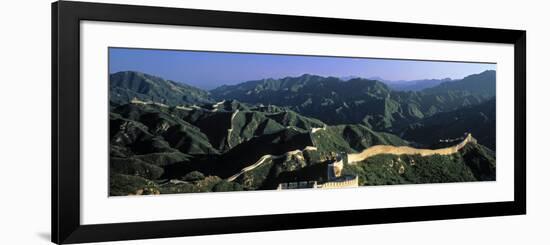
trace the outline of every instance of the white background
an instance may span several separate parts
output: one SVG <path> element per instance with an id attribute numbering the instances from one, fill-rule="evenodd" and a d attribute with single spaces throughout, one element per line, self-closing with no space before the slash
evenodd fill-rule
<path id="1" fill-rule="evenodd" d="M 324 244 L 350 243 L 419 244 L 521 244 L 547 244 L 550 239 L 547 235 L 550 215 L 549 179 L 550 167 L 546 151 L 546 139 L 550 138 L 547 94 L 550 89 L 547 72 L 550 37 L 546 22 L 550 21 L 547 14 L 549 8 L 540 4 L 516 1 L 458 1 L 454 2 L 434 1 L 345 1 L 298 1 L 294 0 L 258 1 L 251 0 L 187 1 L 134 1 L 125 2 L 194 8 L 305 15 L 412 22 L 524 29 L 528 30 L 528 102 L 527 138 L 528 168 L 528 215 L 522 216 L 439 221 L 286 231 L 151 240 L 113 243 L 118 244 L 180 244 L 184 243 L 213 244 L 294 244 L 298 242 Z M 0 142 L 2 170 L 2 201 L 0 205 L 0 224 L 2 232 L 0 238 L 1 244 L 48 244 L 50 222 L 50 1 L 13 1 L 3 5 L 0 22 L 2 33 L 1 45 L 2 93 L 0 100 L 2 115 L 0 126 L 2 137 Z"/>
<path id="2" fill-rule="evenodd" d="M 506 44 L 494 44 L 352 36 L 227 29 L 95 22 L 87 21 L 81 24 L 81 217 L 81 224 L 90 224 L 233 216 L 360 209 L 506 201 L 513 200 L 513 172 L 514 146 L 513 129 L 514 108 L 513 91 L 513 46 Z M 107 197 L 108 169 L 108 115 L 106 111 L 108 107 L 108 55 L 107 48 L 111 46 L 141 47 L 173 49 L 214 50 L 241 52 L 320 55 L 397 58 L 413 58 L 417 59 L 496 62 L 497 94 L 497 139 L 499 143 L 496 150 L 498 162 L 496 181 L 415 185 L 402 185 L 326 190 L 311 190 L 238 192 L 167 195 L 142 197 Z M 220 209 L 220 203 L 225 203 Z"/>

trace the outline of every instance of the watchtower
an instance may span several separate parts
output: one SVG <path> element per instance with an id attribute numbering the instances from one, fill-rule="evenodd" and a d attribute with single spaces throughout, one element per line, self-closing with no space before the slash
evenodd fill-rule
<path id="1" fill-rule="evenodd" d="M 328 164 L 327 173 L 327 180 L 330 181 L 336 179 L 341 176 L 344 165 L 344 158 L 340 152 L 338 155 L 337 153 L 335 160 L 331 163 Z"/>

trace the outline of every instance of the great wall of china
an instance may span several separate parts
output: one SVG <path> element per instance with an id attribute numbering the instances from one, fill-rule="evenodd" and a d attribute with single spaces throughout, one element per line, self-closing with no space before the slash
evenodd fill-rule
<path id="1" fill-rule="evenodd" d="M 301 150 L 296 150 L 290 151 L 280 155 L 272 155 L 270 154 L 264 155 L 257 161 L 255 163 L 244 168 L 242 170 L 226 179 L 228 181 L 232 181 L 234 180 L 241 175 L 245 173 L 254 169 L 264 163 L 265 161 L 279 159 L 285 157 L 295 156 L 303 159 L 303 156 L 301 155 L 303 151 L 316 151 L 317 149 L 316 147 L 308 146 Z"/>
<path id="2" fill-rule="evenodd" d="M 420 149 L 407 146 L 376 145 L 368 148 L 359 153 L 355 153 L 347 154 L 347 163 L 352 164 L 365 160 L 370 157 L 381 154 L 404 155 L 416 155 L 427 156 L 439 154 L 440 155 L 449 155 L 457 153 L 460 150 L 468 143 L 477 143 L 477 141 L 469 132 L 462 142 L 456 145 L 439 149 Z M 288 157 L 294 155 L 298 155 L 304 151 L 309 150 L 317 151 L 316 147 L 309 146 L 302 150 L 295 150 L 279 155 L 264 155 L 255 163 L 244 168 L 242 170 L 225 180 L 233 181 L 241 175 L 258 167 L 268 160 L 278 159 L 284 157 Z M 316 181 L 312 182 L 306 182 L 308 186 L 307 188 L 333 188 L 356 187 L 358 186 L 358 178 L 356 177 L 352 179 L 341 181 L 331 181 L 319 184 Z M 281 183 L 277 189 L 291 189 L 298 188 L 304 184 L 300 182 L 290 182 L 288 183 Z"/>
<path id="3" fill-rule="evenodd" d="M 156 105 L 162 107 L 169 107 L 166 105 L 161 103 L 150 101 L 143 101 L 138 99 L 134 97 L 130 102 L 130 103 L 134 104 L 151 105 Z"/>
<path id="4" fill-rule="evenodd" d="M 469 143 L 477 143 L 477 141 L 469 132 L 466 137 L 459 144 L 445 148 L 435 149 L 420 149 L 407 146 L 377 145 L 369 147 L 359 153 L 351 153 L 347 154 L 347 163 L 352 164 L 363 161 L 371 157 L 382 154 L 401 155 L 416 155 L 427 156 L 439 154 L 440 155 L 450 155 L 456 153 Z M 358 187 L 358 178 L 356 175 L 355 178 L 337 181 L 330 181 L 320 184 L 315 181 L 291 182 L 278 184 L 278 190 L 284 189 L 307 188 L 321 188 L 328 189 L 333 188 Z M 301 150 L 295 150 L 284 153 L 280 155 L 273 155 L 269 154 L 261 156 L 255 163 L 244 168 L 240 171 L 226 179 L 228 181 L 233 181 L 241 175 L 258 167 L 268 160 L 273 160 L 285 157 L 296 156 L 300 158 L 303 151 L 316 151 L 317 147 L 308 146 Z M 161 103 L 149 101 L 142 101 L 134 97 L 130 102 L 134 104 L 153 105 L 164 107 L 169 107 Z M 178 106 L 177 109 L 182 109 L 187 110 L 200 108 L 194 105 L 190 107 L 184 106 Z M 326 130 L 327 126 L 320 128 L 311 128 L 311 134 L 315 133 L 320 130 Z M 228 131 L 228 143 L 231 136 L 232 127 Z M 239 109 L 232 114 L 231 121 L 239 111 Z M 214 105 L 215 109 L 223 103 L 223 101 Z"/>
<path id="5" fill-rule="evenodd" d="M 359 185 L 358 176 L 354 176 L 354 178 L 342 181 L 331 181 L 323 183 L 324 184 L 317 185 L 317 188 L 328 189 L 341 188 L 354 187 L 358 187 Z"/>
<path id="6" fill-rule="evenodd" d="M 277 190 L 294 189 L 312 188 L 321 189 L 332 189 L 339 188 L 358 187 L 359 185 L 358 176 L 353 176 L 355 177 L 340 181 L 330 181 L 322 183 L 321 184 L 316 181 L 308 181 L 294 182 L 280 183 L 277 188 Z"/>
<path id="7" fill-rule="evenodd" d="M 348 159 L 348 163 L 352 164 L 358 162 L 363 161 L 370 157 L 381 154 L 404 155 L 415 155 L 428 156 L 437 154 L 442 155 L 449 155 L 457 153 L 461 149 L 468 143 L 477 143 L 477 141 L 469 132 L 462 142 L 456 145 L 444 148 L 438 149 L 419 149 L 407 146 L 376 145 L 368 148 L 359 153 L 352 153 L 347 155 Z"/>

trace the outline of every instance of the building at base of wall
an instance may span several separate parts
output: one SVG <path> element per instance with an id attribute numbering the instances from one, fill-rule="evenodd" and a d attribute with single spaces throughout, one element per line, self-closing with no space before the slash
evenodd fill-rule
<path id="1" fill-rule="evenodd" d="M 349 175 L 347 176 L 342 176 L 334 180 L 320 183 L 317 181 L 304 181 L 292 182 L 280 183 L 277 188 L 277 190 L 296 189 L 305 189 L 309 188 L 318 189 L 329 189 L 340 188 L 357 187 L 359 186 L 358 181 L 358 176 L 353 176 Z"/>
<path id="2" fill-rule="evenodd" d="M 336 156 L 333 162 L 329 163 L 327 167 L 327 172 L 326 181 L 321 182 L 315 181 L 303 181 L 280 183 L 276 190 L 293 189 L 315 188 L 322 189 L 345 188 L 350 187 L 359 187 L 358 176 L 352 175 L 342 175 L 342 171 L 345 163 L 347 165 L 347 158 L 343 157 L 346 153 L 341 153 Z"/>

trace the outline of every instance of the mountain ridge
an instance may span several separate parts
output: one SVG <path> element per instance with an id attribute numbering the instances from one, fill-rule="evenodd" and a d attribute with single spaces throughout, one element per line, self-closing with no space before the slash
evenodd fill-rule
<path id="1" fill-rule="evenodd" d="M 429 145 L 433 148 L 442 148 L 432 142 L 467 132 L 480 125 L 490 127 L 493 108 L 494 98 L 489 92 L 472 90 L 474 81 L 492 82 L 490 74 L 477 75 L 451 85 L 443 83 L 426 91 L 395 91 L 380 81 L 358 78 L 343 82 L 338 78 L 305 74 L 301 76 L 251 81 L 238 85 L 220 87 L 218 91 L 209 92 L 143 73 L 129 72 L 113 74 L 110 95 L 109 121 L 110 153 L 110 195 L 147 194 L 275 189 L 279 183 L 302 181 L 326 181 L 327 166 L 340 156 L 359 154 L 366 149 L 375 149 L 391 146 L 397 149 L 413 149 L 420 145 Z M 397 154 L 377 154 L 344 167 L 344 172 L 358 177 L 359 185 L 371 185 L 491 180 L 495 178 L 495 154 L 490 144 L 492 131 L 484 129 L 473 132 L 479 142 L 465 144 L 460 150 L 447 155 Z M 452 134 L 439 133 L 432 128 L 448 129 Z M 388 151 L 385 153 L 399 153 L 403 151 Z M 462 122 L 476 122 L 468 125 Z M 488 144 L 488 148 L 479 143 Z"/>
<path id="2" fill-rule="evenodd" d="M 476 104 L 488 99 L 494 94 L 495 76 L 468 76 L 461 80 L 443 82 L 437 86 L 419 91 L 394 91 L 387 85 L 379 81 L 360 78 L 352 78 L 347 81 L 343 81 L 335 77 L 324 77 L 313 75 L 305 74 L 298 77 L 287 77 L 283 79 L 266 79 L 250 81 L 235 85 L 225 85 L 209 91 L 215 99 L 235 99 L 246 103 L 257 104 L 271 104 L 286 107 L 305 115 L 319 119 L 329 124 L 354 123 L 364 123 L 378 130 L 396 131 L 409 123 L 440 112 L 454 110 L 463 106 Z M 482 91 L 476 91 L 470 88 L 472 80 L 485 79 L 486 89 Z M 450 86 L 454 89 L 444 89 Z"/>
<path id="3" fill-rule="evenodd" d="M 134 71 L 122 71 L 109 75 L 109 99 L 112 103 L 119 104 L 127 103 L 136 98 L 141 100 L 173 105 L 211 102 L 208 92 L 184 83 L 163 79 L 163 78 L 140 72 Z"/>

